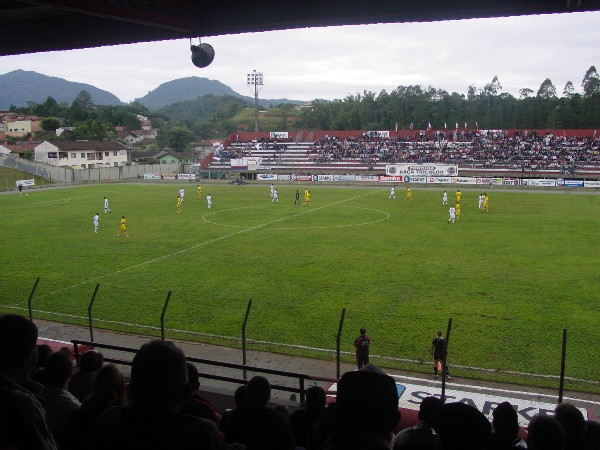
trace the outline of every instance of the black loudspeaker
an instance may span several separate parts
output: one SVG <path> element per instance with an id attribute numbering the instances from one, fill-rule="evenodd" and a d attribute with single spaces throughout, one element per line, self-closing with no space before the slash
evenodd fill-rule
<path id="1" fill-rule="evenodd" d="M 191 48 L 191 53 L 192 51 L 191 59 L 193 63 L 196 67 L 203 68 L 209 66 L 212 62 L 214 58 L 215 54 L 213 47 L 211 45 L 204 43 L 197 46 L 192 44 Z"/>

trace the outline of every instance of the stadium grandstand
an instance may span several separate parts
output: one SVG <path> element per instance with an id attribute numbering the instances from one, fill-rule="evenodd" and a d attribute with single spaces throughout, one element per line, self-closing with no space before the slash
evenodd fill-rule
<path id="1" fill-rule="evenodd" d="M 258 133 L 248 132 L 231 134 L 225 141 L 223 147 L 216 151 L 208 168 L 213 171 L 234 170 L 245 165 L 239 161 L 247 157 L 258 169 L 286 172 L 358 173 L 385 172 L 386 165 L 406 163 L 411 164 L 458 164 L 460 175 L 474 175 L 491 172 L 508 176 L 518 176 L 525 174 L 535 177 L 586 176 L 591 177 L 600 175 L 600 141 L 595 130 L 507 130 L 439 131 L 392 130 L 388 131 L 329 131 Z"/>

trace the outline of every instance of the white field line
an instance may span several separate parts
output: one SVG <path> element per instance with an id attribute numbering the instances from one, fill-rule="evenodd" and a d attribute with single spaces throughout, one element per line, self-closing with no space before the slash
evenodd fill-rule
<path id="1" fill-rule="evenodd" d="M 140 263 L 103 275 L 74 284 L 49 293 L 41 298 L 45 298 L 54 294 L 62 292 L 93 282 L 147 265 L 190 251 L 203 246 L 241 234 L 256 230 L 273 224 L 326 208 L 380 192 L 381 191 L 374 191 L 354 197 L 350 198 L 326 205 L 320 206 L 315 208 L 311 208 L 293 215 L 268 222 L 252 227 L 230 233 L 214 239 L 197 244 L 170 254 L 165 255 Z"/>

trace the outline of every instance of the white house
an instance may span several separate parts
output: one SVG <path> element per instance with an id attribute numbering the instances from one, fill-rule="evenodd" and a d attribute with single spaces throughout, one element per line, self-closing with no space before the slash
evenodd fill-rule
<path id="1" fill-rule="evenodd" d="M 121 166 L 128 162 L 127 147 L 117 142 L 112 141 L 82 140 L 80 141 L 55 141 L 51 142 L 45 141 L 34 148 L 34 157 L 35 161 L 41 162 L 57 166 L 71 166 L 85 168 L 116 167 Z"/>

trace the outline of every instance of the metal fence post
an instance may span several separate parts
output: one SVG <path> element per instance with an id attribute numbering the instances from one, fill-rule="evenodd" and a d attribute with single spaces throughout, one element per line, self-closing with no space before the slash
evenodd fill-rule
<path id="1" fill-rule="evenodd" d="M 444 350 L 443 358 L 442 377 L 442 386 L 441 399 L 445 404 L 445 395 L 446 381 L 447 359 L 447 351 L 449 343 L 450 336 L 452 324 L 452 318 L 449 318 L 446 335 Z"/>
<path id="2" fill-rule="evenodd" d="M 28 304 L 29 316 L 30 321 L 33 321 L 32 310 L 32 301 L 39 282 L 41 277 L 37 277 L 36 281 L 33 287 L 28 300 Z"/>
<path id="3" fill-rule="evenodd" d="M 343 326 L 346 311 L 343 307 L 342 312 L 340 319 L 336 343 L 336 375 L 338 379 L 341 377 L 341 337 Z"/>
<path id="4" fill-rule="evenodd" d="M 167 296 L 161 315 L 160 321 L 161 323 L 161 340 L 165 341 L 165 333 L 164 320 L 166 313 L 166 312 L 171 295 L 172 291 L 170 290 L 169 289 Z"/>
<path id="5" fill-rule="evenodd" d="M 563 329 L 562 349 L 561 360 L 560 380 L 559 385 L 559 389 L 558 404 L 562 403 L 563 399 L 564 389 L 565 369 L 566 363 L 566 355 L 567 333 L 567 329 Z"/>
<path id="6" fill-rule="evenodd" d="M 90 341 L 94 342 L 93 331 L 93 322 L 92 311 L 94 302 L 98 291 L 101 284 L 97 284 L 94 291 L 92 298 L 88 307 L 88 315 L 90 334 Z"/>
<path id="7" fill-rule="evenodd" d="M 242 355 L 243 361 L 244 368 L 247 364 L 246 340 L 246 329 L 252 303 L 252 299 L 250 299 L 248 303 L 246 312 L 242 327 Z M 247 372 L 245 367 L 243 371 L 243 376 L 244 380 L 247 380 Z"/>

